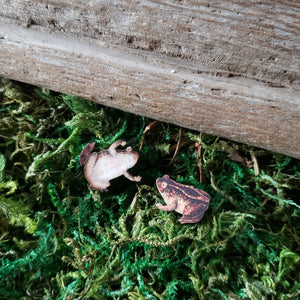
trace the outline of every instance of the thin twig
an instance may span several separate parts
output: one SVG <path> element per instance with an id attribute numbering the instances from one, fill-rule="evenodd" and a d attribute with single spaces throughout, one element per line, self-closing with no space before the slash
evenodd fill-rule
<path id="1" fill-rule="evenodd" d="M 197 155 L 197 161 L 199 169 L 199 180 L 201 184 L 203 183 L 202 170 L 202 162 L 201 157 L 202 145 L 201 141 L 202 143 L 202 137 L 203 133 L 201 131 L 200 133 L 200 142 L 195 144 L 195 147 L 198 148 Z"/>
<path id="2" fill-rule="evenodd" d="M 142 149 L 145 139 L 145 137 L 147 133 L 152 127 L 153 126 L 158 122 L 160 121 L 156 120 L 154 121 L 148 125 L 146 126 L 145 130 L 144 130 L 142 135 L 141 142 L 139 149 L 140 150 Z"/>
<path id="3" fill-rule="evenodd" d="M 253 167 L 255 175 L 256 176 L 258 176 L 260 172 L 257 159 L 253 151 L 250 151 L 251 159 L 253 163 Z"/>
<path id="4" fill-rule="evenodd" d="M 178 154 L 181 147 L 182 142 L 183 132 L 182 127 L 180 127 L 179 131 L 179 135 L 178 140 L 174 154 L 169 164 L 168 163 L 169 167 L 174 161 Z"/>

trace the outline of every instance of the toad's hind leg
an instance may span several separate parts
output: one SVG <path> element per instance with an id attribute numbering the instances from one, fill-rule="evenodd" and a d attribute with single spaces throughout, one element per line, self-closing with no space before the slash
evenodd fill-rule
<path id="1" fill-rule="evenodd" d="M 91 153 L 95 146 L 95 142 L 93 142 L 88 144 L 87 144 L 82 151 L 80 155 L 80 165 L 84 165 L 88 160 L 91 154 Z"/>
<path id="2" fill-rule="evenodd" d="M 106 191 L 109 186 L 110 186 L 110 182 L 109 181 L 107 182 L 95 183 L 90 185 L 90 188 L 93 190 L 97 190 Z"/>
<path id="3" fill-rule="evenodd" d="M 179 219 L 179 220 L 181 224 L 190 223 L 195 223 L 201 220 L 202 217 L 204 213 L 203 214 L 199 216 L 200 215 L 196 216 L 188 215 L 183 215 L 183 217 Z"/>
<path id="4" fill-rule="evenodd" d="M 202 204 L 197 204 L 199 205 L 195 205 L 192 207 L 186 207 L 183 213 L 183 215 L 181 219 L 179 220 L 182 224 L 187 223 L 193 223 L 197 222 L 201 220 L 207 208 L 208 207 Z"/>
<path id="5" fill-rule="evenodd" d="M 131 175 L 127 170 L 123 175 L 128 179 L 132 181 L 139 182 L 141 180 L 141 176 L 135 176 Z"/>
<path id="6" fill-rule="evenodd" d="M 122 140 L 118 140 L 116 141 L 110 146 L 108 150 L 111 155 L 114 156 L 115 156 L 117 152 L 116 149 L 117 147 L 121 145 L 121 146 L 125 146 L 126 145 L 126 141 Z"/>

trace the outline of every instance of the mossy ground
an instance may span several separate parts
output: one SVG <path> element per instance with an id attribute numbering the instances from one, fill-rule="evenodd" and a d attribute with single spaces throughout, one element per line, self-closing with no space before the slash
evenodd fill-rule
<path id="1" fill-rule="evenodd" d="M 289 157 L 205 134 L 184 129 L 181 148 L 174 161 L 170 164 L 176 148 L 180 129 L 172 124 L 156 123 L 145 137 L 138 164 L 130 170 L 132 174 L 143 176 L 140 183 L 132 182 L 123 177 L 113 180 L 108 192 L 93 191 L 89 189 L 79 162 L 80 152 L 88 142 L 97 141 L 97 150 L 105 149 L 117 139 L 124 139 L 137 151 L 140 145 L 144 128 L 153 121 L 70 96 L 68 96 L 1 79 L 0 158 L 0 253 L 1 257 L 0 274 L 0 299 L 230 299 L 296 299 L 300 297 L 300 239 L 299 235 L 300 223 L 300 161 Z M 161 199 L 155 185 L 155 179 L 165 174 L 182 183 L 192 185 L 208 192 L 211 196 L 210 206 L 201 221 L 195 224 L 179 224 L 179 213 L 159 211 L 154 204 Z M 257 159 L 260 172 L 256 176 L 250 161 L 251 155 Z M 203 180 L 200 184 L 199 148 L 195 148 L 195 143 L 201 144 L 201 170 Z"/>

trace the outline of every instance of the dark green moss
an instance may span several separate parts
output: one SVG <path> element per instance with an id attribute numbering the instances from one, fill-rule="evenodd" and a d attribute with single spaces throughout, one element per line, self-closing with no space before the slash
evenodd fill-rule
<path id="1" fill-rule="evenodd" d="M 125 139 L 137 151 L 143 138 L 142 133 L 151 120 L 102 106 L 73 96 L 69 96 L 2 79 L 0 87 L 1 106 L 0 111 L 0 253 L 1 257 L 0 274 L 0 299 L 214 299 L 296 299 L 300 297 L 299 257 L 300 167 L 299 160 L 204 134 L 184 129 L 181 149 L 171 165 L 179 134 L 179 127 L 157 122 L 145 136 L 138 163 L 131 171 L 143 177 L 141 183 L 133 183 L 122 177 L 112 181 L 108 192 L 93 191 L 89 189 L 79 162 L 79 154 L 87 142 L 97 141 L 97 151 L 106 148 L 117 139 Z M 165 212 L 157 210 L 155 203 L 161 198 L 155 186 L 155 179 L 165 174 L 182 183 L 193 185 L 209 192 L 212 198 L 209 209 L 200 223 L 183 225 L 178 222 L 180 215 L 175 212 Z M 201 159 L 202 183 L 199 182 L 198 150 L 194 144 L 202 142 Z M 251 166 L 251 153 L 257 158 L 260 172 L 257 176 Z"/>

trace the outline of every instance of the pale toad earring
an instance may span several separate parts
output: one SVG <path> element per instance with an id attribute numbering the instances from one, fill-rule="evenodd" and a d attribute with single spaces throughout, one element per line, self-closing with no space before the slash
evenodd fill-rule
<path id="1" fill-rule="evenodd" d="M 120 176 L 123 175 L 127 178 L 132 181 L 139 182 L 142 178 L 139 176 L 132 176 L 127 170 L 135 165 L 139 157 L 138 153 L 134 151 L 129 147 L 125 150 L 118 150 L 117 147 L 121 145 L 124 146 L 126 145 L 126 141 L 117 140 L 107 150 L 103 150 L 99 153 L 95 152 L 92 152 L 95 146 L 95 142 L 89 144 L 85 146 L 80 155 L 80 164 L 84 166 L 85 177 L 89 183 L 91 188 L 95 190 L 106 190 L 110 185 L 110 180 L 111 180 Z"/>

